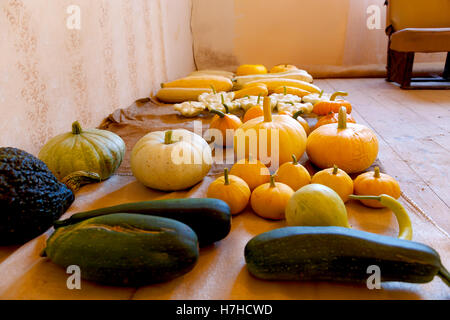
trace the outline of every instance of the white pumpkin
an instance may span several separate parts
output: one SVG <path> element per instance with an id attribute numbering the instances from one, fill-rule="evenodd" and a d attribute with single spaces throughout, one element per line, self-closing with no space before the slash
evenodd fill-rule
<path id="1" fill-rule="evenodd" d="M 175 129 L 177 130 L 159 131 L 149 133 L 140 139 L 133 148 L 131 156 L 131 169 L 136 179 L 148 187 L 159 190 L 168 191 L 182 190 L 190 187 L 201 181 L 207 174 L 211 168 L 212 160 L 212 154 L 211 149 L 206 141 L 200 136 L 194 133 L 184 129 Z"/>

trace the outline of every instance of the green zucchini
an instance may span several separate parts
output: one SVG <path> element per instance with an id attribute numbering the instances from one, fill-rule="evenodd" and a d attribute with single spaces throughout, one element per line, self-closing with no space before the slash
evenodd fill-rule
<path id="1" fill-rule="evenodd" d="M 47 246 L 42 254 L 49 257 L 52 262 L 65 268 L 71 265 L 77 265 L 80 269 L 82 278 L 103 284 L 119 286 L 139 286 L 171 280 L 188 272 L 195 266 L 199 256 L 197 236 L 191 228 L 184 224 L 175 220 L 159 217 L 134 214 L 125 214 L 117 213 L 88 219 L 77 224 L 58 228 L 47 241 Z"/>
<path id="2" fill-rule="evenodd" d="M 222 200 L 209 198 L 184 198 L 180 199 L 176 199 L 158 200 L 123 204 L 84 212 L 76 213 L 66 220 L 56 221 L 54 224 L 55 228 L 68 225 L 82 221 L 88 218 L 114 213 L 135 213 L 158 216 L 174 219 L 184 223 L 191 227 L 197 234 L 200 246 L 204 246 L 209 245 L 224 238 L 229 234 L 231 227 L 231 215 L 229 205 Z"/>
<path id="3" fill-rule="evenodd" d="M 442 266 L 439 255 L 434 249 L 421 243 L 380 235 L 342 227 L 285 227 L 260 234 L 249 241 L 245 248 L 245 258 L 248 270 L 255 277 L 268 280 L 303 280 L 308 281 L 315 280 L 365 283 L 370 275 L 366 272 L 369 266 L 374 265 L 379 266 L 381 281 L 397 281 L 417 283 L 424 283 L 433 280 L 435 275 L 439 275 L 448 284 L 450 276 L 447 270 Z"/>

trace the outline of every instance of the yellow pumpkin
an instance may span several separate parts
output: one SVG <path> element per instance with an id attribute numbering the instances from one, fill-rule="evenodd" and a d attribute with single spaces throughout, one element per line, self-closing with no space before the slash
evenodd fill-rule
<path id="1" fill-rule="evenodd" d="M 274 176 L 270 176 L 270 182 L 259 186 L 252 193 L 250 202 L 252 208 L 255 213 L 264 218 L 276 220 L 285 219 L 285 209 L 289 200 L 294 193 L 294 191 L 288 185 L 274 181 Z"/>
<path id="2" fill-rule="evenodd" d="M 292 155 L 293 162 L 287 162 L 281 165 L 278 169 L 275 174 L 277 181 L 285 184 L 292 188 L 295 192 L 296 191 L 305 185 L 309 184 L 311 181 L 311 177 L 307 169 L 297 161 L 295 155 Z"/>
<path id="3" fill-rule="evenodd" d="M 230 212 L 234 215 L 240 213 L 247 205 L 251 196 L 251 192 L 246 182 L 242 179 L 236 176 L 228 174 L 228 170 L 226 167 L 224 170 L 224 176 L 218 178 L 211 183 L 207 191 L 207 198 L 214 198 L 222 200 L 227 203 L 230 207 Z"/>
<path id="4" fill-rule="evenodd" d="M 321 126 L 312 132 L 308 137 L 306 148 L 307 155 L 314 164 L 321 168 L 328 168 L 336 165 L 341 169 L 349 173 L 354 173 L 363 171 L 370 167 L 377 157 L 378 151 L 378 141 L 374 132 L 369 128 L 361 124 L 347 123 L 346 119 L 347 115 L 345 107 L 341 107 L 339 114 L 338 123 L 328 124 Z"/>
<path id="5" fill-rule="evenodd" d="M 266 74 L 267 72 L 267 70 L 265 66 L 260 64 L 245 64 L 241 65 L 237 68 L 236 73 L 237 76 L 241 76 L 257 74 Z"/>
<path id="6" fill-rule="evenodd" d="M 375 167 L 373 172 L 366 172 L 361 174 L 355 179 L 354 184 L 354 191 L 356 195 L 370 195 L 377 196 L 381 194 L 386 194 L 391 196 L 396 199 L 400 198 L 401 192 L 400 187 L 398 182 L 392 177 L 386 174 L 380 172 L 379 167 Z M 379 208 L 384 207 L 379 201 L 373 200 L 360 200 L 364 205 L 375 208 Z"/>
<path id="7" fill-rule="evenodd" d="M 250 158 L 250 160 L 246 159 L 242 159 L 235 163 L 230 170 L 230 174 L 237 176 L 243 179 L 247 184 L 251 190 L 252 190 L 261 185 L 270 181 L 270 172 L 268 168 L 259 160 Z"/>
<path id="8" fill-rule="evenodd" d="M 328 168 L 320 171 L 315 174 L 312 178 L 311 183 L 320 184 L 324 185 L 334 190 L 341 198 L 344 202 L 348 201 L 349 197 L 353 192 L 353 181 L 349 175 L 344 171 L 340 169 L 336 165 L 332 168 Z"/>
<path id="9" fill-rule="evenodd" d="M 215 136 L 215 145 L 220 146 L 229 147 L 233 145 L 233 141 L 234 131 L 239 128 L 242 123 L 239 117 L 228 113 L 228 107 L 224 104 L 225 109 L 225 113 L 218 110 L 211 110 L 210 112 L 216 114 L 211 121 L 210 125 L 210 129 L 216 129 L 220 131 L 222 139 L 217 139 L 220 137 Z M 228 136 L 227 131 L 231 131 Z"/>
<path id="10" fill-rule="evenodd" d="M 240 128 L 236 130 L 234 138 L 234 147 L 237 154 L 238 158 L 248 158 L 249 154 L 257 155 L 257 159 L 269 162 L 274 163 L 272 160 L 278 160 L 279 165 L 289 161 L 293 153 L 299 159 L 305 151 L 306 141 L 306 134 L 304 129 L 297 121 L 290 117 L 283 115 L 272 115 L 271 110 L 271 101 L 269 97 L 264 97 L 263 106 L 265 116 L 252 119 L 244 123 Z"/>

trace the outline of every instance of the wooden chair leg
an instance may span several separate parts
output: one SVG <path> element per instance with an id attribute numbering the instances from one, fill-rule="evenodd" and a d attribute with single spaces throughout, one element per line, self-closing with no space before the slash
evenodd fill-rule
<path id="1" fill-rule="evenodd" d="M 388 48 L 388 52 L 387 79 L 389 81 L 393 81 L 399 84 L 401 88 L 405 89 L 410 88 L 411 84 L 412 71 L 414 59 L 414 52 L 399 52 Z"/>
<path id="2" fill-rule="evenodd" d="M 449 79 L 450 81 L 450 52 L 448 52 L 447 55 L 446 61 L 444 69 L 443 76 L 444 79 Z"/>

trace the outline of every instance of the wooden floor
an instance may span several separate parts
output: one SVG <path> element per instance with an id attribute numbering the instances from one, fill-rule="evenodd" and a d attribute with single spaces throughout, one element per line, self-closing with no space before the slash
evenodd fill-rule
<path id="1" fill-rule="evenodd" d="M 354 107 L 353 115 L 356 121 L 372 128 L 378 136 L 380 144 L 379 157 L 387 173 L 395 177 L 400 183 L 403 192 L 417 203 L 441 228 L 450 234 L 450 90 L 402 90 L 394 84 L 386 82 L 382 79 L 323 79 L 314 82 L 326 92 L 339 91 L 345 91 L 349 93 L 348 99 Z"/>

